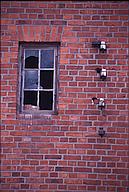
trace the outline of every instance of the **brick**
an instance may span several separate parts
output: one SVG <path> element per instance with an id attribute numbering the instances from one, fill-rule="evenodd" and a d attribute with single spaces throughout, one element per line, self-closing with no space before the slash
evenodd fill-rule
<path id="1" fill-rule="evenodd" d="M 21 184 L 21 189 L 29 189 L 29 184 Z"/>
<path id="2" fill-rule="evenodd" d="M 45 155 L 45 159 L 61 159 L 63 157 L 60 155 Z"/>
<path id="3" fill-rule="evenodd" d="M 18 8 L 8 8 L 7 11 L 7 13 L 23 13 L 24 11 L 24 9 Z"/>
<path id="4" fill-rule="evenodd" d="M 46 183 L 63 183 L 63 179 L 46 179 Z"/>
<path id="5" fill-rule="evenodd" d="M 91 172 L 91 168 L 81 168 L 79 167 L 78 169 L 78 167 L 73 170 L 76 172 Z"/>
<path id="6" fill-rule="evenodd" d="M 42 159 L 44 157 L 41 155 L 27 155 L 27 159 Z"/>
<path id="7" fill-rule="evenodd" d="M 51 21 L 51 25 L 67 25 L 67 22 L 65 21 Z"/>
<path id="8" fill-rule="evenodd" d="M 70 156 L 64 156 L 64 159 L 69 160 L 81 160 L 81 157 L 79 156 L 72 156 L 68 155 Z"/>
<path id="9" fill-rule="evenodd" d="M 32 9 L 26 9 L 26 13 L 41 13 L 42 11 L 42 9 L 34 9 L 30 8 Z"/>
<path id="10" fill-rule="evenodd" d="M 28 20 L 18 20 L 17 22 L 16 20 L 16 25 L 23 25 L 26 24 L 24 25 L 31 24 L 32 24 L 32 21 Z"/>
<path id="11" fill-rule="evenodd" d="M 57 14 L 55 15 L 60 14 L 60 10 L 58 9 L 46 9 L 45 8 L 44 13 L 48 15 L 49 14 Z"/>
<path id="12" fill-rule="evenodd" d="M 71 167 L 56 167 L 55 170 L 60 172 L 64 171 L 62 172 L 72 172 L 73 170 L 73 168 Z"/>
<path id="13" fill-rule="evenodd" d="M 33 25 L 49 25 L 49 21 L 45 20 L 34 20 L 33 23 Z"/>

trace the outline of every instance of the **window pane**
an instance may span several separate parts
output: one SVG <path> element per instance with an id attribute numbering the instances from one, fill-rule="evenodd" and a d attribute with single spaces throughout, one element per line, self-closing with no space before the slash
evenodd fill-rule
<path id="1" fill-rule="evenodd" d="M 42 50 L 41 53 L 41 68 L 53 68 L 54 64 L 54 50 Z"/>
<path id="2" fill-rule="evenodd" d="M 38 57 L 39 51 L 37 50 L 25 50 L 25 68 L 38 68 L 38 64 L 39 58 L 38 60 L 39 55 Z"/>
<path id="3" fill-rule="evenodd" d="M 24 105 L 38 106 L 37 105 L 37 91 L 24 91 Z"/>
<path id="4" fill-rule="evenodd" d="M 26 72 L 25 70 L 25 76 L 24 85 L 24 89 L 37 89 L 38 87 L 38 71 L 31 70 L 27 70 Z"/>
<path id="5" fill-rule="evenodd" d="M 53 100 L 53 92 L 51 91 L 45 91 L 47 92 L 43 91 L 40 91 L 39 96 L 39 104 L 40 110 L 52 110 Z"/>
<path id="6" fill-rule="evenodd" d="M 44 89 L 53 89 L 53 70 L 43 70 L 45 71 L 40 71 L 40 86 Z"/>

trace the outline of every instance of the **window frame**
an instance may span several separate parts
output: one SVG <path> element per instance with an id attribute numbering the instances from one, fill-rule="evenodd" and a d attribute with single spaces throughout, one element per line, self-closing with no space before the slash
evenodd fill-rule
<path id="1" fill-rule="evenodd" d="M 19 113 L 38 114 L 38 113 L 43 114 L 57 114 L 57 101 L 58 95 L 57 97 L 58 89 L 59 78 L 58 80 L 59 73 L 59 69 L 58 71 L 59 65 L 58 66 L 59 56 L 59 48 L 60 44 L 58 43 L 20 43 L 19 46 L 19 85 L 19 89 L 18 94 L 19 92 L 18 101 L 18 109 Z M 35 110 L 25 110 L 24 107 L 24 91 L 28 90 L 24 88 L 25 71 L 28 70 L 33 70 L 38 71 L 38 88 L 33 90 L 35 90 L 37 93 L 37 98 L 38 108 L 39 106 L 39 92 L 46 91 L 50 92 L 51 90 L 53 93 L 52 110 L 39 110 L 41 109 Z M 25 50 L 38 50 L 38 54 L 39 58 L 38 65 L 39 65 L 37 69 L 33 68 L 25 68 Z M 40 89 L 39 85 L 40 73 L 42 71 L 48 71 L 46 70 L 51 71 L 49 70 L 53 71 L 53 88 L 51 89 Z M 54 50 L 54 59 L 53 68 L 41 68 L 41 50 Z M 29 89 L 32 91 L 33 89 Z"/>

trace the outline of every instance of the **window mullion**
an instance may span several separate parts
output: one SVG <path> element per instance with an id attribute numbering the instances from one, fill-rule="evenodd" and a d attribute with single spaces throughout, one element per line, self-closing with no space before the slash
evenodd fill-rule
<path id="1" fill-rule="evenodd" d="M 55 48 L 54 49 L 54 64 L 53 68 L 54 66 L 53 71 L 53 108 L 52 106 L 53 110 L 55 108 L 55 104 L 56 92 L 55 82 L 56 80 L 56 60 L 57 52 Z"/>
<path id="2" fill-rule="evenodd" d="M 39 110 L 39 96 L 40 82 L 40 66 L 41 58 L 40 60 L 41 56 L 40 58 L 41 52 L 41 50 L 39 50 L 39 61 L 38 74 L 38 85 L 37 98 L 37 106 Z"/>
<path id="3" fill-rule="evenodd" d="M 23 54 L 22 60 L 23 58 L 22 62 L 23 62 L 22 75 L 22 109 L 23 111 L 24 101 L 24 86 L 25 72 L 25 49 L 24 49 L 22 54 Z"/>
<path id="4" fill-rule="evenodd" d="M 56 46 L 55 52 L 54 63 L 55 61 L 54 66 L 54 102 L 53 100 L 54 104 L 54 111 L 57 112 L 57 91 L 58 77 L 58 65 L 57 67 L 58 61 L 58 51 Z"/>

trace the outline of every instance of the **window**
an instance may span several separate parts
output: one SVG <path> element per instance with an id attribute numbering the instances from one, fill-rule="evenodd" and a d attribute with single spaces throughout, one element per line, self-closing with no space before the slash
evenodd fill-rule
<path id="1" fill-rule="evenodd" d="M 58 44 L 44 44 L 42 45 L 37 43 L 35 44 L 28 43 L 24 44 L 20 44 L 20 56 L 21 60 L 20 64 L 21 64 L 20 72 L 21 76 L 20 81 L 21 86 L 20 87 L 20 111 L 28 112 L 30 113 L 42 111 L 43 112 L 56 112 L 57 94 L 57 73 L 58 51 Z"/>

